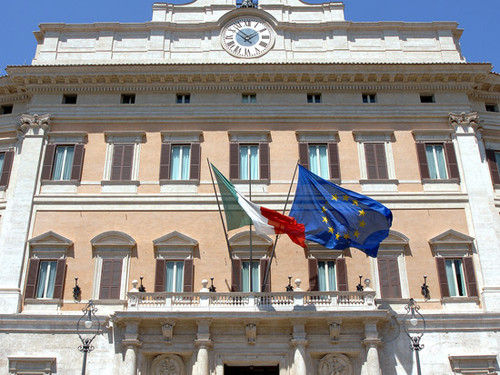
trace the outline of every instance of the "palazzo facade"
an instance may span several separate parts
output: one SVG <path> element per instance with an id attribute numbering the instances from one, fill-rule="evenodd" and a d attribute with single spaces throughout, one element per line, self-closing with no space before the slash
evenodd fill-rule
<path id="1" fill-rule="evenodd" d="M 489 63 L 466 62 L 459 46 L 462 31 L 455 22 L 351 22 L 344 19 L 344 3 L 337 2 L 311 5 L 295 0 L 244 2 L 198 0 L 182 5 L 155 2 L 151 21 L 139 23 L 41 24 L 35 35 L 38 45 L 31 65 L 9 66 L 0 81 L 0 374 L 77 374 L 84 363 L 76 327 L 86 305 L 92 300 L 101 328 L 86 359 L 86 374 L 177 375 L 269 374 L 290 375 L 417 374 L 417 364 L 405 328 L 406 304 L 413 298 L 426 322 L 408 328 L 411 335 L 421 334 L 420 366 L 423 374 L 493 374 L 499 371 L 500 336 L 500 77 Z M 224 233 L 207 160 L 214 164 L 242 192 L 258 204 L 279 211 L 290 209 L 295 187 L 294 171 L 298 162 L 328 180 L 378 200 L 393 211 L 394 222 L 375 259 L 356 249 L 330 250 L 310 242 L 305 250 L 285 237 L 259 236 L 246 227 Z"/>

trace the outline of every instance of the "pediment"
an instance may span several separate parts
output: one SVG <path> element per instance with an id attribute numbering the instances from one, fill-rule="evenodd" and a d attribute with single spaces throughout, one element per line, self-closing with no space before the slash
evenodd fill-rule
<path id="1" fill-rule="evenodd" d="M 109 231 L 100 234 L 95 237 L 91 240 L 91 243 L 94 248 L 99 247 L 119 247 L 130 248 L 135 247 L 136 243 L 134 239 L 126 233 L 118 231 Z"/>
<path id="2" fill-rule="evenodd" d="M 474 238 L 454 230 L 450 229 L 429 240 L 429 243 L 434 254 L 434 256 L 449 256 L 454 255 L 459 256 L 470 255 L 472 248 Z"/>
<path id="3" fill-rule="evenodd" d="M 250 243 L 250 236 L 253 236 L 251 241 L 253 247 L 268 247 L 272 246 L 273 242 L 271 238 L 266 235 L 258 235 L 253 231 L 250 233 L 249 231 L 245 231 L 237 234 L 230 238 L 229 241 L 231 247 L 249 247 Z"/>
<path id="4" fill-rule="evenodd" d="M 155 248 L 158 247 L 176 247 L 174 248 L 185 247 L 193 248 L 198 246 L 198 241 L 188 236 L 176 231 L 174 231 L 157 239 L 152 241 Z"/>
<path id="5" fill-rule="evenodd" d="M 47 232 L 42 234 L 28 241 L 31 247 L 69 247 L 73 245 L 73 241 L 70 240 L 63 236 L 56 233 L 52 231 Z"/>

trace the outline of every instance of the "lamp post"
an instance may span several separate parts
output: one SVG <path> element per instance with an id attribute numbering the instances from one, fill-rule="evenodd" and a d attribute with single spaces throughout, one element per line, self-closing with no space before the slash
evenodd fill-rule
<path id="1" fill-rule="evenodd" d="M 86 371 L 86 367 L 87 353 L 91 352 L 95 348 L 91 345 L 92 342 L 100 331 L 101 326 L 100 322 L 98 318 L 95 314 L 97 312 L 97 308 L 94 306 L 93 301 L 90 300 L 84 309 L 82 309 L 83 315 L 79 319 L 77 323 L 77 333 L 82 343 L 78 348 L 79 351 L 83 352 L 84 355 L 83 360 L 82 371 L 82 375 L 85 375 Z M 82 336 L 82 332 L 84 335 L 88 333 L 88 336 Z"/>
<path id="2" fill-rule="evenodd" d="M 419 351 L 423 349 L 425 346 L 420 344 L 420 340 L 424 334 L 426 326 L 424 317 L 419 313 L 420 306 L 415 304 L 414 298 L 411 298 L 405 308 L 407 312 L 403 319 L 403 326 L 406 333 L 410 340 L 410 349 L 415 352 L 416 361 L 417 369 L 417 374 L 421 375 L 421 372 L 419 356 Z M 421 321 L 422 328 L 421 332 L 413 335 L 410 334 L 408 324 L 409 324 L 413 327 L 417 327 Z"/>

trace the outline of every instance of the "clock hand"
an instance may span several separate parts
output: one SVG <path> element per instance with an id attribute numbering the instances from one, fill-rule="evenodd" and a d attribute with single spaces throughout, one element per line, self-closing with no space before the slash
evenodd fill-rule
<path id="1" fill-rule="evenodd" d="M 257 35 L 259 35 L 259 32 L 255 31 L 257 32 L 255 32 L 252 34 L 248 36 L 249 40 L 256 36 Z"/>

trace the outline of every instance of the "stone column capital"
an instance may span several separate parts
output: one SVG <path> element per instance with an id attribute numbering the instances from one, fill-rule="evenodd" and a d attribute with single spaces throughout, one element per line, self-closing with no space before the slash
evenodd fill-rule
<path id="1" fill-rule="evenodd" d="M 449 124 L 454 130 L 456 134 L 473 134 L 477 131 L 481 131 L 481 127 L 479 123 L 479 117 L 477 112 L 471 112 L 467 113 L 463 112 L 459 114 L 453 113 L 449 113 Z"/>
<path id="2" fill-rule="evenodd" d="M 121 343 L 124 348 L 130 348 L 128 347 L 137 348 L 141 346 L 142 346 L 142 342 L 136 339 L 123 339 Z"/>
<path id="3" fill-rule="evenodd" d="M 198 347 L 205 347 L 207 348 L 212 346 L 213 344 L 212 340 L 208 339 L 196 339 L 194 342 L 194 344 Z"/>
<path id="4" fill-rule="evenodd" d="M 20 122 L 18 126 L 18 130 L 21 136 L 39 136 L 44 137 L 48 131 L 50 127 L 51 123 L 50 114 L 40 115 L 36 114 L 32 115 L 26 114 L 22 114 L 20 117 Z"/>
<path id="5" fill-rule="evenodd" d="M 382 345 L 382 340 L 378 339 L 373 339 L 375 338 L 370 339 L 366 338 L 363 340 L 363 344 L 368 347 L 377 347 Z"/>

